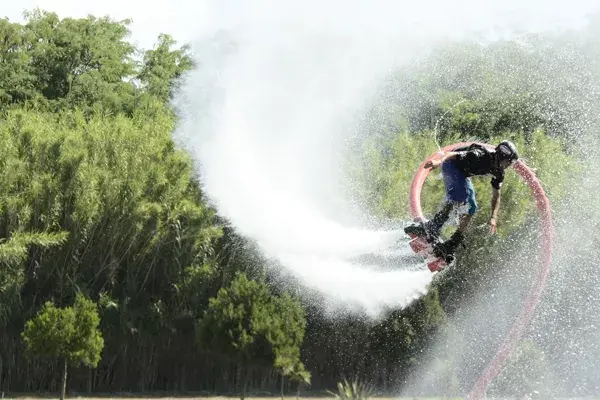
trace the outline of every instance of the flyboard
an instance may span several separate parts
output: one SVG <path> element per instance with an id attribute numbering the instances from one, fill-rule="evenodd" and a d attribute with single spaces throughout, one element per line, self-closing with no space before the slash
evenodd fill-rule
<path id="1" fill-rule="evenodd" d="M 502 344 L 498 349 L 496 354 L 482 373 L 467 396 L 467 400 L 479 400 L 483 398 L 489 384 L 499 373 L 504 363 L 514 350 L 528 324 L 531 320 L 546 285 L 552 259 L 554 230 L 550 203 L 539 180 L 531 169 L 522 161 L 518 160 L 512 167 L 515 171 L 529 187 L 540 215 L 541 237 L 540 259 L 536 277 L 524 302 L 522 311 L 517 317 L 513 325 Z M 436 152 L 423 162 L 417 171 L 411 184 L 409 199 L 410 211 L 415 222 L 424 220 L 420 203 L 421 189 L 430 171 L 423 166 L 430 160 L 440 156 Z M 429 245 L 423 238 L 415 236 L 410 245 L 414 252 L 425 255 L 430 254 L 427 249 Z M 443 261 L 429 259 L 428 266 L 431 271 L 443 269 L 447 267 Z M 440 150 L 449 151 L 458 147 L 472 144 L 472 142 L 464 142 L 450 145 Z M 494 147 L 483 143 L 479 143 L 489 148 Z"/>
<path id="2" fill-rule="evenodd" d="M 449 263 L 443 258 L 435 256 L 433 252 L 433 245 L 427 241 L 425 237 L 415 235 L 409 232 L 408 236 L 412 239 L 409 243 L 410 247 L 416 254 L 420 255 L 424 258 L 428 268 L 433 273 L 441 272 L 447 268 L 454 266 L 456 259 L 452 258 Z M 426 222 L 422 218 L 414 222 Z"/>

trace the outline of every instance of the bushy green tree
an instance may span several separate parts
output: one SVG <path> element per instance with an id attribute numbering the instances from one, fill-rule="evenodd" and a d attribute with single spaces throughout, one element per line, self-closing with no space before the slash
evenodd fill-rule
<path id="1" fill-rule="evenodd" d="M 98 328 L 100 320 L 95 304 L 81 294 L 77 294 L 73 307 L 56 308 L 52 302 L 46 302 L 42 308 L 33 319 L 27 321 L 22 336 L 30 354 L 45 357 L 60 359 L 63 363 L 61 393 L 61 400 L 65 398 L 67 379 L 67 370 L 68 364 L 83 364 L 90 367 L 97 367 L 104 344 L 102 335 Z"/>
<path id="2" fill-rule="evenodd" d="M 22 103 L 38 96 L 38 92 L 36 89 L 36 82 L 37 78 L 34 74 L 30 65 L 31 59 L 31 54 L 24 50 L 28 43 L 28 37 L 22 25 L 14 23 L 10 23 L 7 19 L 0 19 L 0 35 L 3 39 L 0 43 L 0 105 L 3 106 L 14 103 Z"/>
<path id="3" fill-rule="evenodd" d="M 240 273 L 228 287 L 221 288 L 215 298 L 210 299 L 208 307 L 198 324 L 198 340 L 202 348 L 214 355 L 224 357 L 229 361 L 233 361 L 237 367 L 237 378 L 242 400 L 245 396 L 247 387 L 249 366 L 275 367 L 288 375 L 295 373 L 304 374 L 304 368 L 300 360 L 300 347 L 304 336 L 305 318 L 301 307 L 288 294 L 277 298 L 271 295 L 267 286 L 259 282 L 248 279 L 244 273 Z"/>
<path id="4" fill-rule="evenodd" d="M 148 94 L 166 102 L 170 100 L 174 91 L 179 89 L 180 79 L 185 72 L 193 68 L 195 64 L 188 52 L 189 46 L 185 45 L 179 49 L 172 50 L 171 47 L 177 42 L 169 35 L 161 34 L 158 39 L 155 49 L 147 50 L 144 55 L 144 59 L 142 67 L 138 75 L 138 79 L 143 83 Z"/>
<path id="5" fill-rule="evenodd" d="M 36 9 L 25 13 L 25 24 L 10 23 L 7 19 L 0 20 L 0 34 L 5 38 L 0 46 L 0 105 L 28 104 L 51 111 L 79 108 L 89 113 L 100 110 L 131 115 L 138 108 L 156 102 L 164 105 L 178 85 L 180 76 L 194 66 L 186 45 L 178 49 L 173 47 L 176 43 L 171 36 L 163 34 L 159 35 L 156 49 L 141 51 L 128 41 L 130 20 L 115 21 L 108 17 L 66 18 L 60 19 L 56 13 Z M 139 52 L 144 57 L 141 63 L 135 59 Z"/>

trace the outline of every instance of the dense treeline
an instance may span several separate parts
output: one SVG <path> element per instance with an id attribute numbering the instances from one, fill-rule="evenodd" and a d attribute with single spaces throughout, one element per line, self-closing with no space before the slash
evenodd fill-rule
<path id="1" fill-rule="evenodd" d="M 270 392 L 294 390 L 300 385 L 315 392 L 333 389 L 342 376 L 370 381 L 381 393 L 393 393 L 424 359 L 423 349 L 453 332 L 446 319 L 461 306 L 457 291 L 467 297 L 496 270 L 501 269 L 506 243 L 529 232 L 536 215 L 527 189 L 512 172 L 507 178 L 498 239 L 470 238 L 468 246 L 484 249 L 475 256 L 460 253 L 459 267 L 406 310 L 392 310 L 382 321 L 370 322 L 352 315 L 331 320 L 276 284 L 265 261 L 252 243 L 238 235 L 206 202 L 190 155 L 176 147 L 170 136 L 178 120 L 168 103 L 186 70 L 202 67 L 194 62 L 186 46 L 178 47 L 171 37 L 161 34 L 154 49 L 142 52 L 127 42 L 128 21 L 113 21 L 107 18 L 59 19 L 55 14 L 38 11 L 28 14 L 25 25 L 0 20 L 0 105 L 3 117 L 0 126 L 0 390 L 6 392 L 59 391 L 68 376 L 68 389 L 81 392 L 146 391 Z M 433 128 L 442 144 L 471 137 L 493 142 L 507 137 L 516 141 L 529 165 L 533 166 L 554 200 L 568 194 L 568 181 L 578 173 L 577 147 L 563 140 L 594 121 L 573 125 L 579 111 L 565 109 L 560 101 L 565 95 L 584 96 L 565 85 L 543 85 L 569 68 L 543 63 L 557 59 L 546 48 L 534 53 L 512 42 L 494 48 L 466 47 L 450 49 L 391 82 L 396 94 L 383 97 L 376 110 L 394 109 L 377 125 L 392 129 L 368 131 L 354 172 L 363 184 L 361 195 L 374 215 L 400 220 L 407 218 L 406 200 L 412 173 L 424 156 L 436 150 Z M 445 367 L 438 386 L 448 393 L 468 389 L 476 376 L 462 374 L 449 353 L 437 355 Z M 474 225 L 486 223 L 490 198 L 487 179 L 475 181 L 481 210 Z M 441 181 L 431 181 L 425 189 L 425 211 L 432 212 L 442 196 Z M 542 351 L 532 342 L 524 342 L 525 355 L 538 354 Z M 509 368 L 503 378 L 508 391 L 516 387 Z M 572 62 L 580 63 L 584 50 L 569 49 Z M 441 69 L 450 59 L 453 70 Z M 514 368 L 522 378 L 522 364 Z"/>

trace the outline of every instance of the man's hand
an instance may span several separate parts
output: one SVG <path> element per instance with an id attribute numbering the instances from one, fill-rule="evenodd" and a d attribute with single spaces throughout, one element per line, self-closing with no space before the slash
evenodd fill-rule
<path id="1" fill-rule="evenodd" d="M 490 234 L 495 234 L 496 230 L 496 218 L 491 217 L 488 223 L 490 227 Z"/>
<path id="2" fill-rule="evenodd" d="M 434 169 L 440 166 L 445 160 L 450 159 L 454 159 L 458 154 L 458 153 L 450 151 L 450 152 L 439 151 L 436 153 L 438 157 L 435 159 L 428 161 L 424 164 L 424 168 L 429 168 Z"/>
<path id="3" fill-rule="evenodd" d="M 437 159 L 432 160 L 428 161 L 427 161 L 424 166 L 425 169 L 429 168 L 434 169 L 438 167 L 441 163 L 441 160 Z"/>

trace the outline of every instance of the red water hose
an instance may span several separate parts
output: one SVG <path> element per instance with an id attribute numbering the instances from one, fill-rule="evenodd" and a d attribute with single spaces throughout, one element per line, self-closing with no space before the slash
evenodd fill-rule
<path id="1" fill-rule="evenodd" d="M 494 357 L 480 376 L 472 390 L 466 398 L 470 400 L 482 399 L 489 384 L 499 373 L 503 364 L 513 351 L 532 317 L 546 284 L 552 258 L 552 250 L 554 234 L 554 229 L 551 216 L 551 206 L 540 182 L 531 169 L 519 160 L 512 167 L 521 177 L 531 190 L 540 214 L 542 233 L 540 260 L 536 278 L 523 304 L 523 309 Z M 430 171 L 423 167 L 427 161 L 438 157 L 439 153 L 434 153 L 421 164 L 413 179 L 410 190 L 409 198 L 411 214 L 415 220 L 423 219 L 420 199 L 422 187 Z M 445 152 L 461 146 L 470 145 L 471 141 L 462 143 L 456 143 L 445 147 L 441 150 Z M 480 143 L 484 146 L 494 149 L 491 145 Z"/>

